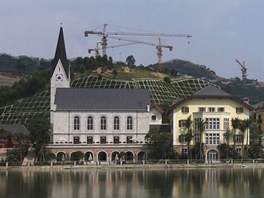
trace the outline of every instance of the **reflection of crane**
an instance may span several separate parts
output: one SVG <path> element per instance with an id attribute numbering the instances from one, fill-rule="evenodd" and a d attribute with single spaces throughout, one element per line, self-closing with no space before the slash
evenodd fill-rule
<path id="1" fill-rule="evenodd" d="M 245 81 L 247 78 L 247 69 L 245 63 L 245 61 L 243 61 L 243 65 L 237 58 L 236 61 L 241 67 L 242 76 L 242 80 Z"/>
<path id="2" fill-rule="evenodd" d="M 88 53 L 92 53 L 90 52 L 95 51 L 95 55 L 97 58 L 100 54 L 99 55 L 99 50 L 101 50 L 104 48 L 99 48 L 98 44 L 102 42 L 98 42 L 96 46 L 96 48 L 92 49 L 88 49 Z M 114 48 L 124 46 L 133 45 L 138 43 L 134 43 L 130 42 L 131 43 L 125 43 L 117 45 L 109 46 L 105 47 L 108 48 Z"/>
<path id="3" fill-rule="evenodd" d="M 103 55 L 106 55 L 107 41 L 108 39 L 106 38 L 110 36 L 108 35 L 117 36 L 117 35 L 124 36 L 149 36 L 166 37 L 187 37 L 187 38 L 191 37 L 191 35 L 185 34 L 174 34 L 156 33 L 147 33 L 127 32 L 106 32 L 106 28 L 107 24 L 104 24 L 103 29 L 103 31 L 85 31 L 84 34 L 86 38 L 90 34 L 102 35 L 103 36 L 101 40 L 102 48 Z"/>
<path id="4" fill-rule="evenodd" d="M 159 63 L 161 63 L 162 59 L 162 48 L 167 48 L 171 51 L 173 50 L 173 46 L 162 45 L 161 43 L 161 39 L 159 37 L 159 44 L 149 43 L 151 42 L 138 41 L 140 40 L 127 39 L 118 37 L 108 36 L 111 39 L 115 39 L 121 41 L 125 41 L 133 43 L 144 44 L 148 45 L 155 46 L 157 50 L 158 62 Z"/>

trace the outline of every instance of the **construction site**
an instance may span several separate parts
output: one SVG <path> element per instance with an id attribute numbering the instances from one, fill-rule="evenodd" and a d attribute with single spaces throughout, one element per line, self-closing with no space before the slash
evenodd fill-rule
<path id="1" fill-rule="evenodd" d="M 163 48 L 170 50 L 168 51 L 172 51 L 174 47 L 171 45 L 166 45 L 162 44 L 162 38 L 168 37 L 175 38 L 191 38 L 192 36 L 188 34 L 172 34 L 160 33 L 138 32 L 124 32 L 120 31 L 116 32 L 111 32 L 107 31 L 108 24 L 104 24 L 102 28 L 102 31 L 96 31 L 88 30 L 84 32 L 84 36 L 87 37 L 93 35 L 95 35 L 101 37 L 101 41 L 97 42 L 95 48 L 92 48 L 88 49 L 88 53 L 95 52 L 95 56 L 97 57 L 100 55 L 100 51 L 102 51 L 101 57 L 102 56 L 107 55 L 107 49 L 112 49 L 114 48 L 138 44 L 143 45 L 151 46 L 156 48 L 157 62 L 157 63 L 161 63 L 162 62 L 163 52 Z M 153 37 L 157 40 L 156 44 L 145 40 L 149 37 Z M 119 43 L 115 45 L 109 45 L 109 41 L 113 41 L 111 40 L 119 41 Z M 136 37 L 138 38 L 130 38 L 131 36 Z"/>

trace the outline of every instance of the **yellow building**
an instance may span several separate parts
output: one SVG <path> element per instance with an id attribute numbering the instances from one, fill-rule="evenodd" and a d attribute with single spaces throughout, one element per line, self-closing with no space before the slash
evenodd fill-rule
<path id="1" fill-rule="evenodd" d="M 263 122 L 264 114 L 264 104 L 263 102 L 261 103 L 256 105 L 256 108 L 255 113 L 256 119 L 259 125 L 260 131 L 261 129 L 262 135 L 264 132 L 264 120 Z"/>
<path id="2" fill-rule="evenodd" d="M 249 113 L 253 108 L 248 104 L 213 86 L 208 86 L 189 97 L 176 102 L 172 107 L 172 119 L 173 145 L 176 152 L 183 156 L 188 154 L 187 143 L 187 130 L 186 126 L 188 117 L 190 116 L 192 123 L 191 127 L 192 131 L 192 139 L 189 146 L 194 146 L 195 144 L 200 142 L 199 122 L 203 121 L 205 122 L 204 126 L 204 130 L 201 135 L 202 141 L 201 141 L 204 145 L 202 149 L 206 160 L 219 160 L 220 158 L 219 151 L 217 147 L 220 144 L 226 143 L 230 145 L 235 145 L 237 152 L 241 154 L 242 150 L 243 137 L 244 139 L 244 145 L 248 145 L 250 141 L 249 138 L 249 129 L 246 129 L 244 133 L 238 130 L 232 129 L 231 120 L 237 118 L 241 120 L 249 119 Z M 228 132 L 230 134 L 229 139 L 225 134 Z"/>

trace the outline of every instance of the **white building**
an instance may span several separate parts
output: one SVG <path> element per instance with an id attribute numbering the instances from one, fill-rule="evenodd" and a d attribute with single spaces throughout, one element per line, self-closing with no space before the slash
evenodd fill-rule
<path id="1" fill-rule="evenodd" d="M 84 160 L 92 159 L 94 161 L 105 161 L 110 162 L 115 160 L 120 152 L 125 152 L 128 159 L 133 160 L 143 159 L 146 155 L 145 146 L 145 136 L 148 132 L 150 127 L 150 122 L 157 123 L 161 123 L 161 117 L 160 112 L 156 110 L 157 107 L 150 108 L 150 95 L 148 90 L 142 89 L 99 89 L 77 88 L 70 88 L 70 70 L 69 61 L 67 60 L 63 34 L 63 29 L 60 27 L 60 31 L 52 69 L 51 84 L 50 119 L 52 128 L 51 143 L 48 147 L 56 154 L 58 159 L 69 159 L 73 152 L 80 151 L 85 153 Z"/>

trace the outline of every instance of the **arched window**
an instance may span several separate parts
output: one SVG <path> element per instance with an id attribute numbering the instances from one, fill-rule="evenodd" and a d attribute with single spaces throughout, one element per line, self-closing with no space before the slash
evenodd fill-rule
<path id="1" fill-rule="evenodd" d="M 127 130 L 132 130 L 133 128 L 133 120 L 131 116 L 130 116 L 128 117 L 127 118 Z"/>
<path id="2" fill-rule="evenodd" d="M 119 118 L 120 117 L 116 116 L 114 118 L 114 130 L 119 130 L 120 128 L 120 123 L 119 125 L 120 121 L 119 123 Z"/>
<path id="3" fill-rule="evenodd" d="M 106 130 L 106 118 L 107 117 L 103 116 L 101 118 L 101 130 Z"/>
<path id="4" fill-rule="evenodd" d="M 90 115 L 87 119 L 87 130 L 93 130 L 93 117 L 91 116 Z"/>
<path id="5" fill-rule="evenodd" d="M 74 130 L 80 130 L 80 118 L 77 116 L 75 116 L 74 119 Z"/>

